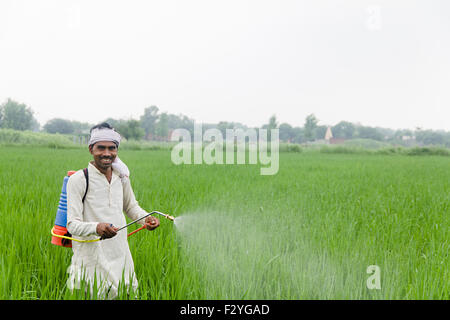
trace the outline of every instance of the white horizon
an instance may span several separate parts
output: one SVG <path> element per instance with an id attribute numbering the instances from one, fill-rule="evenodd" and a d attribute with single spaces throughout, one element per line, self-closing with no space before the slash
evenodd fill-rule
<path id="1" fill-rule="evenodd" d="M 390 1 L 346 0 L 336 5 L 334 1 L 266 0 L 228 1 L 224 3 L 206 0 L 149 2 L 71 0 L 67 2 L 52 0 L 32 1 L 5 0 L 0 3 L 0 104 L 10 98 L 30 107 L 41 126 L 54 117 L 96 124 L 110 117 L 117 119 L 139 118 L 147 106 L 156 105 L 163 113 L 182 114 L 201 123 L 238 122 L 250 127 L 262 127 L 274 113 L 279 122 L 302 127 L 307 114 L 314 114 L 319 120 L 319 125 L 334 125 L 343 120 L 371 127 L 413 130 L 417 128 L 450 131 L 450 92 L 446 89 L 450 81 L 450 3 L 443 0 Z"/>

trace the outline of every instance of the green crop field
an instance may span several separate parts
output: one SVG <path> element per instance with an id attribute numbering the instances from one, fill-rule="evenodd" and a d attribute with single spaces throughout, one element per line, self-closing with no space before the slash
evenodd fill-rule
<path id="1" fill-rule="evenodd" d="M 280 153 L 279 173 L 272 176 L 261 176 L 259 165 L 173 165 L 169 150 L 120 150 L 119 155 L 130 169 L 132 185 L 140 205 L 147 210 L 157 210 L 177 217 L 175 224 L 165 218 L 154 232 L 142 231 L 128 238 L 139 283 L 139 299 L 450 299 L 450 275 L 449 268 L 450 158 L 446 156 L 419 156 L 306 152 L 300 153 Z M 0 147 L 0 248 L 1 252 L 0 277 L 0 299 L 75 299 L 86 298 L 78 293 L 70 293 L 65 286 L 72 250 L 50 244 L 50 230 L 53 226 L 63 180 L 67 171 L 84 168 L 92 158 L 87 149 L 57 149 L 23 146 Z M 372 274 L 366 271 L 372 265 L 379 266 L 380 288 L 368 288 L 367 281 Z M 128 298 L 124 293 L 119 298 Z"/>

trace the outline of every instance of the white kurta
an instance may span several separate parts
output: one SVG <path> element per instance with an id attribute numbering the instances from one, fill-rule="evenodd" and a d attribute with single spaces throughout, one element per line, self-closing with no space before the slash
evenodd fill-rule
<path id="1" fill-rule="evenodd" d="M 86 189 L 86 181 L 82 170 L 78 171 L 70 177 L 67 186 L 67 229 L 75 239 L 95 239 L 100 236 L 96 233 L 96 225 L 101 222 L 111 223 L 116 227 L 122 227 L 127 223 L 123 212 L 133 220 L 141 217 L 147 213 L 139 205 L 135 198 L 129 179 L 121 180 L 117 171 L 113 170 L 111 182 L 90 162 L 88 166 L 89 180 L 88 192 L 83 205 L 82 198 Z M 85 243 L 72 241 L 72 247 L 73 253 L 71 265 L 68 269 L 69 277 L 66 283 L 69 289 L 79 288 L 82 279 L 90 283 L 91 289 L 95 279 L 98 291 L 103 298 L 114 298 L 118 294 L 119 282 L 127 287 L 132 286 L 135 291 L 138 285 L 134 270 L 134 266 L 127 240 L 127 230 L 123 229 L 112 238 L 94 242 Z M 137 223 L 144 224 L 145 219 Z"/>

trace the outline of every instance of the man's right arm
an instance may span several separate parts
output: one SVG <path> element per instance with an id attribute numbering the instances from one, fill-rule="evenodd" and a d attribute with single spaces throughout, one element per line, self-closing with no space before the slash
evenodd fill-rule
<path id="1" fill-rule="evenodd" d="M 96 229 L 98 222 L 84 222 L 83 215 L 83 204 L 82 199 L 84 195 L 86 187 L 85 179 L 82 171 L 78 171 L 78 172 L 71 176 L 67 184 L 67 229 L 72 235 L 79 236 L 86 236 L 97 235 Z"/>

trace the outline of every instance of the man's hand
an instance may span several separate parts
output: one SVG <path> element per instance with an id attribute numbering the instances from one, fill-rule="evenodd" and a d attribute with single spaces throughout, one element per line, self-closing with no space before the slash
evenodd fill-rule
<path id="1" fill-rule="evenodd" d="M 153 230 L 159 226 L 160 224 L 159 219 L 151 216 L 150 216 L 145 219 L 145 226 L 147 230 Z"/>
<path id="2" fill-rule="evenodd" d="M 101 239 L 105 239 L 114 237 L 117 233 L 118 228 L 114 227 L 112 224 L 108 223 L 98 223 L 96 229 L 97 234 L 101 236 Z"/>

